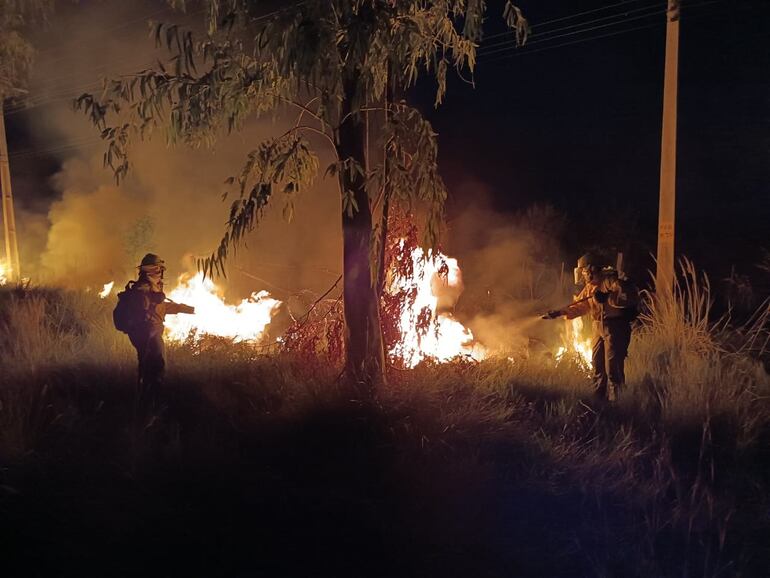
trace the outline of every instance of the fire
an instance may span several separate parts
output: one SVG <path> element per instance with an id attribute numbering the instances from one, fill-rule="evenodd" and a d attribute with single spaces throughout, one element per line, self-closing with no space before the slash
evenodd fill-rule
<path id="1" fill-rule="evenodd" d="M 114 281 L 104 284 L 103 289 L 103 290 L 98 293 L 100 294 L 98 294 L 100 298 L 104 299 L 109 296 L 114 286 Z"/>
<path id="2" fill-rule="evenodd" d="M 592 368 L 592 346 L 591 339 L 583 339 L 583 322 L 582 318 L 578 317 L 571 320 L 567 326 L 565 342 L 568 343 L 568 347 L 562 346 L 557 350 L 555 357 L 557 362 L 561 361 L 565 354 L 569 352 L 574 356 L 580 366 L 587 371 Z"/>
<path id="3" fill-rule="evenodd" d="M 211 279 L 204 279 L 203 274 L 199 273 L 194 276 L 184 275 L 180 277 L 178 286 L 168 294 L 168 298 L 178 303 L 182 303 L 195 307 L 195 313 L 173 315 L 166 318 L 166 335 L 170 340 L 180 342 L 185 340 L 191 332 L 232 338 L 237 341 L 258 342 L 264 335 L 265 330 L 281 302 L 271 297 L 267 291 L 256 292 L 236 305 L 228 305 L 223 301 L 220 288 L 215 285 Z"/>
<path id="4" fill-rule="evenodd" d="M 571 321 L 572 325 L 572 346 L 575 352 L 579 354 L 579 359 L 585 367 L 590 368 L 592 364 L 592 346 L 591 339 L 582 339 L 583 322 L 582 318 L 576 318 Z"/>
<path id="5" fill-rule="evenodd" d="M 10 271 L 6 264 L 4 260 L 0 260 L 0 286 L 6 285 L 8 281 L 8 277 L 10 276 Z"/>
<path id="6" fill-rule="evenodd" d="M 399 327 L 402 337 L 401 341 L 390 351 L 391 355 L 402 359 L 409 368 L 413 367 L 426 358 L 432 358 L 442 362 L 464 355 L 479 359 L 485 358 L 486 352 L 482 346 L 475 344 L 473 333 L 448 313 L 437 313 L 438 297 L 436 289 L 443 285 L 452 288 L 461 288 L 461 273 L 456 259 L 448 258 L 439 252 L 435 257 L 429 252 L 426 256 L 422 249 L 418 247 L 411 252 L 414 274 L 412 278 L 395 277 L 391 283 L 390 292 L 395 293 L 401 290 L 416 290 L 416 297 L 412 306 L 404 309 L 399 321 Z M 427 311 L 430 315 L 430 327 L 425 334 L 420 333 L 417 328 L 418 322 Z M 440 269 L 444 262 L 448 269 L 443 275 Z"/>

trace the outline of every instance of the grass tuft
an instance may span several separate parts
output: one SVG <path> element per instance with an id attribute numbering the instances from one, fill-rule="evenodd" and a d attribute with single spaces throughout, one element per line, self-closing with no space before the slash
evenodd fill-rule
<path id="1" fill-rule="evenodd" d="M 111 576 L 231 575 L 408 576 L 761 576 L 770 552 L 770 478 L 769 378 L 762 365 L 768 315 L 761 311 L 743 328 L 709 318 L 711 291 L 708 280 L 685 261 L 678 286 L 668 302 L 646 295 L 646 308 L 633 337 L 628 364 L 628 386 L 615 406 L 593 401 L 585 369 L 567 358 L 558 363 L 552 355 L 422 364 L 409 371 L 397 371 L 373 400 L 342 383 L 335 368 L 213 337 L 169 347 L 165 388 L 149 398 L 136 390 L 133 348 L 111 327 L 112 302 L 87 293 L 42 289 L 0 291 L 0 343 L 4 351 L 0 383 L 0 541 L 6 550 L 4 575 Z"/>

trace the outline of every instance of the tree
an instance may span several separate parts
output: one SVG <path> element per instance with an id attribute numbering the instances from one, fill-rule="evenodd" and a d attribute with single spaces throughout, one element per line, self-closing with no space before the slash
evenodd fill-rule
<path id="1" fill-rule="evenodd" d="M 133 138 L 146 138 L 159 127 L 165 129 L 169 141 L 199 145 L 212 142 L 221 131 L 237 131 L 247 118 L 292 107 L 299 111 L 295 126 L 279 137 L 268 140 L 249 153 L 241 173 L 227 181 L 237 191 L 226 230 L 217 250 L 199 264 L 208 274 L 223 274 L 229 253 L 255 225 L 277 191 L 284 195 L 285 214 L 290 217 L 297 194 L 312 183 L 319 165 L 307 135 L 319 134 L 335 152 L 335 160 L 325 172 L 338 178 L 342 210 L 346 374 L 358 381 L 375 386 L 384 379 L 384 357 L 377 291 L 383 222 L 388 216 L 383 207 L 393 203 L 417 207 L 423 215 L 423 244 L 436 246 L 447 192 L 437 169 L 437 141 L 431 126 L 415 108 L 388 98 L 388 92 L 413 86 L 421 71 L 436 78 L 436 106 L 444 98 L 448 69 L 473 71 L 485 8 L 484 0 L 304 0 L 268 14 L 260 14 L 261 2 L 244 0 L 206 0 L 208 32 L 203 40 L 195 41 L 192 32 L 161 23 L 154 27 L 156 42 L 171 51 L 169 64 L 108 83 L 100 100 L 85 94 L 76 102 L 100 129 L 108 145 L 104 160 L 121 179 L 129 169 L 127 149 Z M 367 159 L 366 114 L 383 110 L 385 119 L 379 129 L 385 152 L 380 160 Z M 527 25 L 519 10 L 508 1 L 503 17 L 522 42 Z M 174 6 L 184 9 L 184 1 L 170 0 Z"/>
<path id="2" fill-rule="evenodd" d="M 8 0 L 0 3 L 0 97 L 4 98 L 19 92 L 27 83 L 34 56 L 34 50 L 27 36 L 30 27 L 34 25 L 44 25 L 53 9 L 53 0 Z"/>

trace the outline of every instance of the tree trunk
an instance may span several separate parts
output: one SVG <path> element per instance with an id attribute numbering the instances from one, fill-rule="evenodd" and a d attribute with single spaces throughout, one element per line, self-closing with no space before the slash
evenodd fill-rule
<path id="1" fill-rule="evenodd" d="M 376 288 L 373 284 L 371 257 L 372 216 L 364 177 L 357 173 L 342 169 L 339 172 L 340 186 L 343 194 L 351 194 L 357 205 L 351 217 L 346 210 L 342 215 L 343 243 L 343 288 L 345 327 L 346 373 L 349 378 L 373 388 L 385 382 L 385 359 Z M 338 131 L 338 151 L 340 160 L 352 158 L 363 167 L 365 163 L 365 128 L 361 118 L 353 115 L 349 116 L 351 99 L 347 98 L 343 104 L 342 113 L 343 122 Z"/>

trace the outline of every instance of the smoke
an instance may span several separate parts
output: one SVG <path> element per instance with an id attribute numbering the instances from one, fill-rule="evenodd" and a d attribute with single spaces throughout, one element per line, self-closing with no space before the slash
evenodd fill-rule
<path id="1" fill-rule="evenodd" d="M 85 285 L 95 286 L 126 275 L 128 263 L 125 244 L 131 225 L 143 216 L 141 203 L 116 187 L 104 185 L 91 189 L 74 184 L 62 189 L 62 198 L 53 204 L 48 214 L 51 225 L 48 233 L 45 251 L 40 258 L 40 277 L 52 283 L 76 287 Z M 69 176 L 66 171 L 79 168 L 86 163 L 70 161 L 65 164 L 61 177 Z"/>
<path id="2" fill-rule="evenodd" d="M 87 19 L 74 8 L 50 34 L 62 36 L 66 49 L 41 54 L 30 90 L 43 105 L 32 121 L 39 142 L 52 142 L 50 154 L 60 160 L 61 168 L 50 181 L 57 197 L 42 210 L 31 209 L 19 215 L 25 275 L 37 282 L 74 287 L 98 287 L 114 279 L 119 286 L 135 276 L 135 268 L 144 253 L 154 252 L 166 259 L 168 284 L 172 286 L 174 276 L 191 271 L 195 258 L 210 255 L 224 232 L 230 204 L 222 201 L 225 177 L 237 174 L 248 152 L 268 137 L 282 133 L 293 119 L 253 122 L 237 134 L 221 138 L 214 150 L 166 147 L 160 134 L 151 142 L 138 143 L 130 152 L 131 174 L 119 187 L 102 163 L 103 145 L 89 120 L 71 110 L 71 97 L 79 92 L 98 90 L 98 77 L 140 70 L 159 56 L 148 37 L 145 19 L 150 4 L 107 3 L 90 6 Z M 564 220 L 550 208 L 536 208 L 515 216 L 496 213 L 488 200 L 492 195 L 479 183 L 467 183 L 451 191 L 456 199 L 473 199 L 449 222 L 445 253 L 459 260 L 465 290 L 443 293 L 440 308 L 455 310 L 459 320 L 468 323 L 479 340 L 490 348 L 512 349 L 538 339 L 552 339 L 553 326 L 537 320 L 538 313 L 561 302 L 565 295 L 558 241 Z M 323 141 L 317 140 L 321 170 L 316 184 L 296 201 L 294 220 L 289 224 L 282 218 L 283 199 L 275 197 L 259 225 L 229 262 L 226 286 L 228 297 L 236 300 L 264 288 L 283 301 L 302 300 L 303 292 L 324 293 L 341 274 L 340 203 L 336 180 L 320 176 L 332 159 Z M 98 34 L 99 30 L 113 30 L 111 35 Z"/>
<path id="3" fill-rule="evenodd" d="M 44 250 L 39 258 L 38 276 L 46 282 L 68 286 L 98 286 L 110 280 L 131 278 L 142 255 L 148 252 L 160 254 L 167 262 L 169 277 L 190 271 L 196 258 L 208 256 L 223 236 L 230 205 L 222 200 L 225 178 L 237 172 L 245 157 L 245 152 L 282 127 L 256 123 L 241 134 L 223 139 L 215 151 L 192 149 L 186 147 L 168 148 L 159 142 L 141 143 L 130 152 L 132 167 L 129 177 L 118 187 L 96 153 L 66 160 L 51 182 L 61 196 L 51 205 L 47 216 L 50 223 Z M 302 288 L 321 288 L 339 269 L 339 196 L 334 182 L 319 178 L 318 185 L 297 201 L 294 221 L 288 223 L 282 217 L 282 199 L 277 197 L 266 211 L 263 220 L 230 262 L 227 286 L 232 293 L 247 294 L 258 289 L 268 289 L 282 298 Z M 77 118 L 59 117 L 56 125 L 80 122 Z"/>
<path id="4" fill-rule="evenodd" d="M 554 343 L 559 326 L 540 320 L 540 315 L 550 308 L 560 305 L 568 298 L 571 287 L 571 266 L 563 264 L 560 241 L 565 225 L 565 219 L 551 207 L 535 205 L 517 214 L 501 214 L 492 207 L 490 191 L 480 182 L 466 182 L 455 190 L 457 198 L 468 200 L 448 223 L 447 252 L 458 259 L 462 268 L 465 290 L 456 304 L 458 317 L 469 326 L 478 340 L 489 348 L 503 351 L 538 347 L 545 343 Z"/>
<path id="5" fill-rule="evenodd" d="M 41 48 L 30 84 L 30 131 L 49 158 L 58 160 L 60 168 L 48 183 L 54 197 L 27 203 L 18 216 L 24 275 L 36 283 L 76 287 L 98 287 L 113 279 L 120 285 L 136 275 L 135 268 L 144 253 L 155 252 L 167 261 L 167 284 L 173 285 L 175 276 L 193 270 L 195 258 L 208 256 L 217 246 L 225 230 L 232 196 L 223 203 L 224 179 L 239 172 L 248 152 L 265 139 L 283 133 L 293 119 L 287 114 L 283 122 L 262 121 L 249 123 L 242 132 L 221 138 L 213 150 L 166 146 L 160 133 L 150 142 L 137 143 L 130 152 L 131 173 L 118 187 L 110 170 L 103 167 L 102 156 L 106 146 L 84 114 L 72 112 L 72 98 L 83 92 L 98 92 L 101 78 L 139 71 L 166 55 L 148 38 L 147 18 L 171 19 L 168 7 L 159 8 L 157 2 L 104 2 L 84 7 L 63 5 L 53 25 L 37 43 Z M 227 279 L 222 281 L 230 298 L 240 298 L 265 288 L 282 300 L 305 289 L 321 292 L 329 288 L 341 271 L 341 252 L 339 195 L 335 179 L 323 179 L 323 168 L 314 187 L 297 199 L 293 222 L 288 223 L 282 218 L 283 200 L 279 195 L 270 203 L 260 224 L 230 260 Z M 323 141 L 314 142 L 324 168 L 332 161 Z M 174 13 L 173 21 L 203 22 L 201 14 L 184 17 Z"/>

